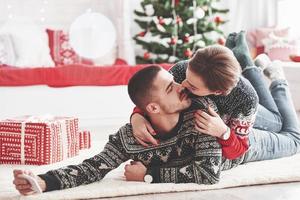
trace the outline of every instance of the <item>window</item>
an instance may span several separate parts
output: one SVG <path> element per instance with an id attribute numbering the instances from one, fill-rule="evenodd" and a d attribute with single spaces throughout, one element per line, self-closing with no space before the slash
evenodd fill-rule
<path id="1" fill-rule="evenodd" d="M 291 27 L 292 31 L 298 34 L 299 36 L 300 32 L 300 25 L 299 27 L 300 19 L 300 14 L 299 10 L 300 6 L 300 1 L 294 0 L 278 0 L 278 7 L 277 5 L 278 11 L 278 19 L 277 17 L 278 22 L 278 26 L 283 27 Z"/>

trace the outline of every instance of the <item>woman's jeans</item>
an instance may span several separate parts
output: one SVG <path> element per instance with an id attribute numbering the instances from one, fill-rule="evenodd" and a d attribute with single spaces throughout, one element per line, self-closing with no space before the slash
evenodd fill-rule
<path id="1" fill-rule="evenodd" d="M 259 99 L 259 104 L 255 122 L 253 128 L 257 128 L 258 129 L 271 131 L 278 132 L 281 130 L 282 126 L 282 118 L 277 106 L 265 81 L 265 79 L 262 73 L 261 69 L 255 66 L 250 66 L 252 67 L 247 67 L 243 70 L 243 74 L 245 78 L 247 78 L 255 89 L 258 95 Z"/>
<path id="2" fill-rule="evenodd" d="M 254 161 L 274 159 L 294 155 L 300 151 L 300 131 L 298 118 L 293 105 L 287 82 L 284 80 L 279 80 L 273 81 L 269 91 L 267 87 L 260 69 L 256 67 L 245 68 L 244 74 L 249 80 L 258 93 L 260 103 L 262 108 L 257 112 L 261 112 L 256 120 L 256 125 L 249 135 L 249 144 L 250 146 L 248 152 L 245 154 L 244 163 Z"/>

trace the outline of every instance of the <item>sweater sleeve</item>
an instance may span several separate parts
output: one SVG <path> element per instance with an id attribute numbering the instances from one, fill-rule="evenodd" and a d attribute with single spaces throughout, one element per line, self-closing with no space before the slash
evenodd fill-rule
<path id="1" fill-rule="evenodd" d="M 244 137 L 236 135 L 235 131 L 232 128 L 230 132 L 230 137 L 226 140 L 218 139 L 219 142 L 222 146 L 222 153 L 225 158 L 232 160 L 237 158 L 244 154 L 248 149 L 249 147 L 248 142 L 248 138 L 249 137 L 245 136 Z"/>
<path id="2" fill-rule="evenodd" d="M 49 171 L 45 174 L 38 175 L 46 182 L 46 191 L 56 190 L 75 187 L 80 185 L 87 184 L 94 182 L 99 181 L 110 171 L 118 167 L 122 163 L 128 160 L 129 157 L 122 146 L 119 134 L 118 133 L 114 135 L 110 135 L 109 142 L 105 145 L 104 150 L 100 153 L 91 158 L 84 160 L 81 164 L 77 165 L 71 165 L 58 169 Z"/>
<path id="3" fill-rule="evenodd" d="M 173 75 L 174 79 L 174 81 L 181 84 L 186 78 L 186 72 L 188 64 L 188 60 L 184 60 L 184 61 L 177 62 L 174 66 L 169 69 L 169 73 Z"/>
<path id="4" fill-rule="evenodd" d="M 237 158 L 244 154 L 248 150 L 249 146 L 248 136 L 253 127 L 257 111 L 258 103 L 258 97 L 256 91 L 251 87 L 246 85 L 243 92 L 239 95 L 241 99 L 242 97 L 243 101 L 239 106 L 235 108 L 236 113 L 232 115 L 227 124 L 231 130 L 230 137 L 226 140 L 218 139 L 218 140 L 222 146 L 223 154 L 224 157 L 232 160 Z"/>
<path id="5" fill-rule="evenodd" d="M 161 183 L 186 183 L 209 184 L 214 184 L 218 182 L 220 177 L 221 166 L 222 160 L 222 154 L 220 145 L 214 137 L 208 136 L 201 134 L 197 134 L 194 145 L 194 156 L 189 163 L 183 163 L 176 166 L 152 166 L 150 169 L 150 173 L 152 174 L 154 182 Z"/>
<path id="6" fill-rule="evenodd" d="M 136 113 L 140 114 L 140 115 L 144 116 L 144 112 L 141 109 L 137 107 L 134 107 L 132 114 L 131 114 L 130 119 L 131 119 L 132 115 Z M 131 120 L 130 120 L 131 121 Z"/>

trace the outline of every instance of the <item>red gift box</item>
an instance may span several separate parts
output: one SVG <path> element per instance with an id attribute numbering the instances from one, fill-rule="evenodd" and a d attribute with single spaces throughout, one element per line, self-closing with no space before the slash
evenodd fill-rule
<path id="1" fill-rule="evenodd" d="M 61 161 L 67 158 L 78 155 L 79 151 L 78 124 L 78 119 L 71 117 L 37 117 L 26 116 L 22 117 L 0 121 L 0 163 L 4 164 L 17 164 L 38 165 L 49 164 Z"/>
<path id="2" fill-rule="evenodd" d="M 90 132 L 88 131 L 80 131 L 79 134 L 79 148 L 80 150 L 85 149 L 89 149 L 91 146 L 91 139 Z"/>

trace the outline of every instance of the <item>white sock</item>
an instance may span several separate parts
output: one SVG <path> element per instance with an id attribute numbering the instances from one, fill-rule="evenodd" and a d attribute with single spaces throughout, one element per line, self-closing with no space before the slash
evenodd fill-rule
<path id="1" fill-rule="evenodd" d="M 282 62 L 278 60 L 276 60 L 272 62 L 264 69 L 264 73 L 271 81 L 278 80 L 284 80 L 286 79 L 284 73 L 282 66 L 283 66 Z"/>
<path id="2" fill-rule="evenodd" d="M 258 67 L 260 67 L 263 71 L 267 66 L 268 68 L 268 66 L 271 62 L 270 58 L 265 54 L 261 54 L 257 56 L 254 60 L 254 64 Z"/>

